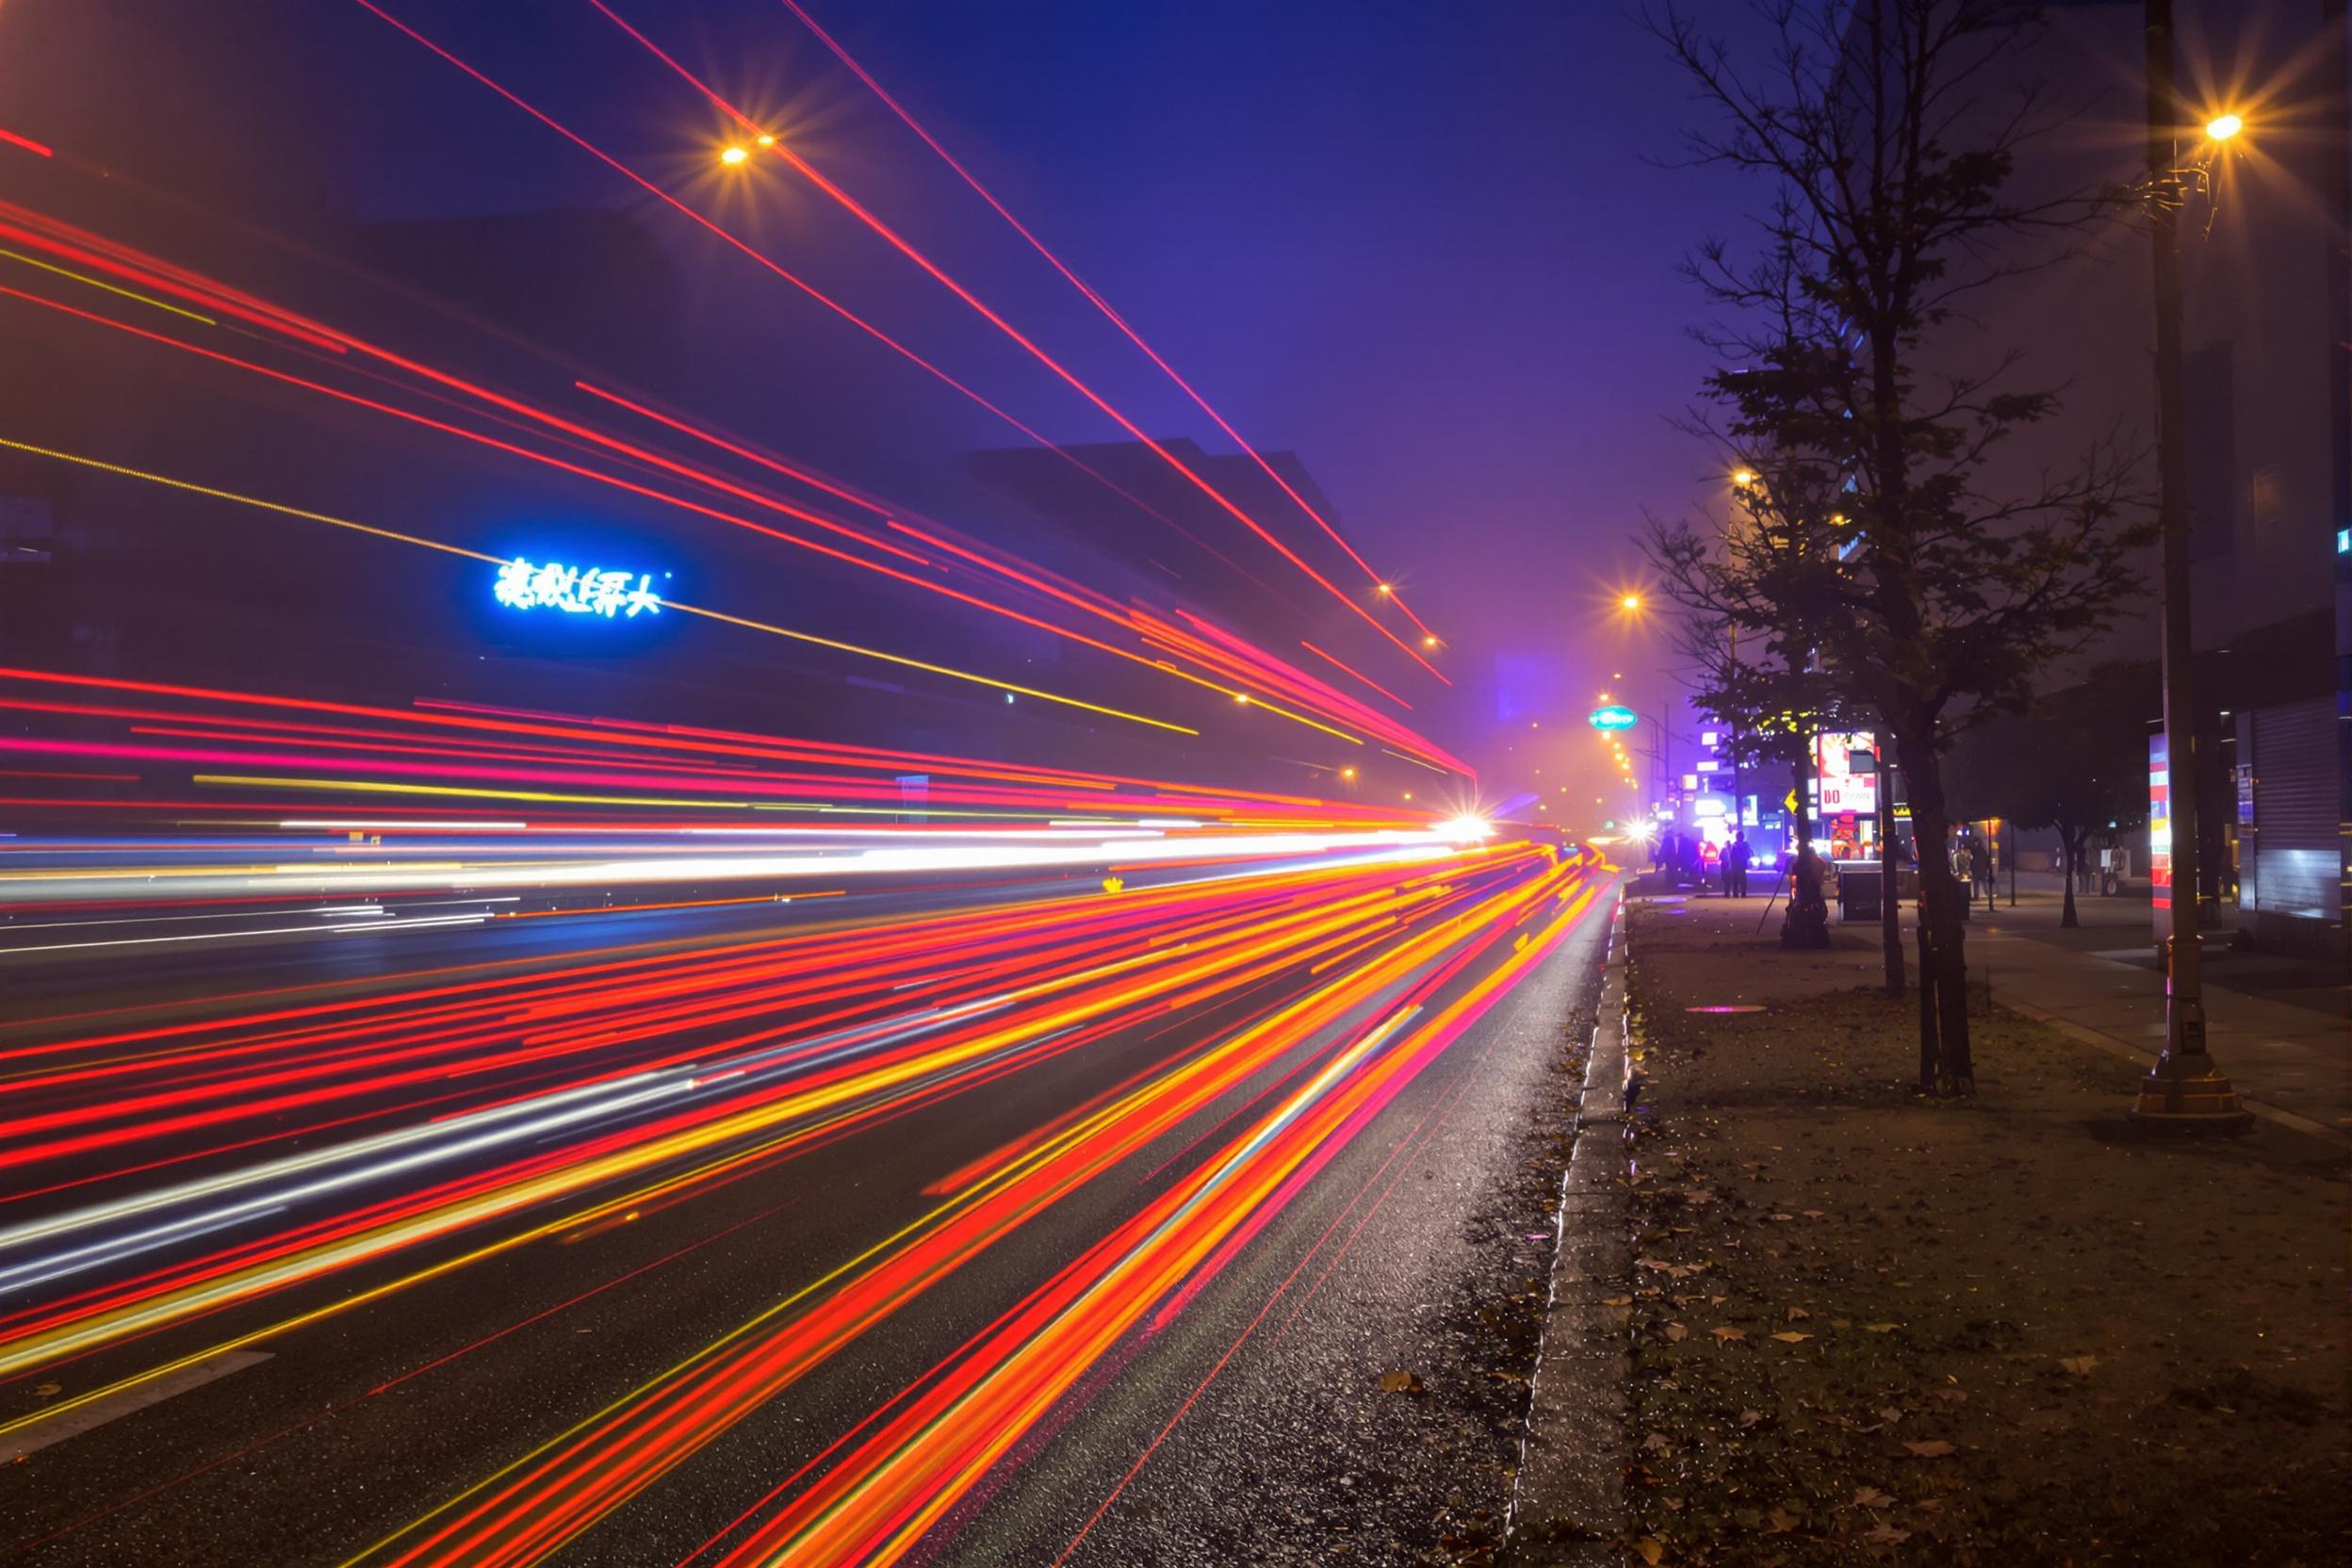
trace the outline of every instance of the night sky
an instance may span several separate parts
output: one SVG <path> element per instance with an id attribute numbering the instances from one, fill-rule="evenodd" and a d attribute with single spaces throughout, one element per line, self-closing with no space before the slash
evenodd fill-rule
<path id="1" fill-rule="evenodd" d="M 1707 454 L 1669 426 L 1707 367 L 1685 329 L 1702 308 L 1677 260 L 1737 210 L 1738 184 L 1723 172 L 1665 168 L 1696 107 L 1658 47 L 1618 6 L 1191 0 L 1183 5 L 816 0 L 811 12 L 1260 449 L 1296 450 L 1331 498 L 1345 531 L 1450 641 L 1455 711 L 1415 719 L 1487 760 L 1531 718 L 1574 722 L 1615 670 L 1663 697 L 1664 638 L 1611 621 L 1611 591 L 1639 574 L 1628 535 L 1644 507 L 1673 514 L 1702 500 Z M 323 209 L 364 221 L 592 204 L 636 212 L 677 255 L 689 293 L 670 398 L 897 498 L 951 505 L 956 455 L 1008 440 L 1005 429 L 726 252 L 353 3 L 270 0 L 163 52 L 139 4 L 85 9 L 63 0 L 14 0 L 0 29 L 57 62 L 18 112 L 119 160 L 125 172 L 283 236 Z M 709 159 L 725 128 L 706 105 L 581 0 L 399 0 L 386 8 L 691 199 L 707 199 L 821 286 L 878 317 L 1056 441 L 1114 440 L 1119 432 L 783 170 L 722 174 Z M 1156 433 L 1229 444 L 838 64 L 778 0 L 650 5 L 615 8 L 776 129 Z M 101 94 L 47 94 L 99 79 Z"/>

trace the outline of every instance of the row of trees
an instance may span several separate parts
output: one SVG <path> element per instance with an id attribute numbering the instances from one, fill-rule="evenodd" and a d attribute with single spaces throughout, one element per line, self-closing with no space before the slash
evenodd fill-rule
<path id="1" fill-rule="evenodd" d="M 2137 455 L 2107 433 L 2083 440 L 2066 466 L 2035 469 L 2010 456 L 2021 436 L 2060 415 L 2057 392 L 2017 386 L 2019 351 L 1991 348 L 1979 312 L 2009 280 L 2056 265 L 2137 204 L 2135 191 L 2107 187 L 2020 195 L 2019 156 L 2066 119 L 2017 63 L 2030 57 L 2034 8 L 2007 0 L 1758 0 L 1775 47 L 1740 56 L 1678 9 L 1651 14 L 1652 28 L 1695 83 L 1717 123 L 1692 139 L 1694 157 L 1753 173 L 1769 191 L 1747 243 L 1707 242 L 1688 269 L 1719 314 L 1699 335 L 1720 359 L 1690 420 L 1743 474 L 1726 520 L 1651 524 L 1647 552 L 1682 615 L 1698 706 L 1739 738 L 1747 765 L 1802 764 L 1806 738 L 1824 729 L 1878 732 L 1906 782 L 1922 877 L 1919 950 L 1921 1088 L 1961 1094 L 1972 1089 L 1964 941 L 1967 891 L 1942 853 L 1954 818 L 1945 754 L 1958 733 L 2003 715 L 2022 715 L 2050 665 L 2098 636 L 2139 586 L 2132 558 L 2154 535 L 2132 486 Z M 1889 899 L 1885 934 L 1889 988 L 1904 988 L 1903 956 Z"/>

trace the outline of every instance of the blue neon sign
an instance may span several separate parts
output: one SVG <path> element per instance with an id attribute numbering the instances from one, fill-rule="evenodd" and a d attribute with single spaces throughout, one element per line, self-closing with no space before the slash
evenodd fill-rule
<path id="1" fill-rule="evenodd" d="M 517 611 L 555 610 L 569 614 L 595 615 L 609 619 L 660 613 L 663 601 L 650 587 L 650 573 L 631 573 L 592 566 L 576 568 L 558 562 L 537 563 L 519 557 L 500 564 L 492 592 L 498 604 Z"/>

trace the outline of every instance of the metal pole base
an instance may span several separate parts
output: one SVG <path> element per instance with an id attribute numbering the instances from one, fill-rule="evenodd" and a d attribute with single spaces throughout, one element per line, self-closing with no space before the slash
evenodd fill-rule
<path id="1" fill-rule="evenodd" d="M 2166 1135 L 2239 1135 L 2252 1131 L 2254 1117 L 2240 1106 L 2232 1085 L 2205 1054 L 2166 1053 L 2148 1074 L 2127 1117 L 2136 1131 Z"/>

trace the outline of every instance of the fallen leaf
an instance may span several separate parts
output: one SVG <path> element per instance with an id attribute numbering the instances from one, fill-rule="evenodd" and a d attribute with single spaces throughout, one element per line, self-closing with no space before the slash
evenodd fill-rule
<path id="1" fill-rule="evenodd" d="M 1850 1506 L 1867 1508 L 1878 1508 L 1896 1501 L 1892 1495 L 1873 1488 L 1866 1486 L 1857 1490 Z"/>
<path id="2" fill-rule="evenodd" d="M 1875 1333 L 1881 1333 L 1892 1331 L 1899 1328 L 1899 1324 L 1892 1322 L 1884 1322 L 1863 1325 L 1865 1331 Z"/>
<path id="3" fill-rule="evenodd" d="M 45 1381 L 35 1386 L 33 1392 L 37 1396 L 45 1398 L 56 1396 L 63 1391 L 61 1385 L 53 1381 Z"/>
<path id="4" fill-rule="evenodd" d="M 1650 1431 L 1640 1446 L 1646 1451 L 1661 1451 L 1671 1446 L 1671 1441 L 1662 1433 L 1656 1431 Z"/>
<path id="5" fill-rule="evenodd" d="M 1880 1408 L 1876 1413 L 1886 1424 L 1891 1425 L 1899 1422 L 1903 1416 L 1903 1412 L 1898 1408 L 1890 1406 Z"/>
<path id="6" fill-rule="evenodd" d="M 1863 1540 L 1876 1544 L 1890 1545 L 1898 1544 L 1909 1539 L 1911 1532 L 1896 1528 L 1881 1521 L 1872 1530 L 1864 1533 Z"/>
<path id="7" fill-rule="evenodd" d="M 1418 1394 L 1423 1392 L 1424 1385 L 1418 1376 L 1411 1371 L 1400 1370 L 1388 1372 L 1381 1375 L 1379 1385 L 1381 1392 L 1393 1394 Z"/>
<path id="8" fill-rule="evenodd" d="M 1769 1217 L 1774 1222 L 1785 1222 L 1793 1221 L 1795 1216 L 1788 1213 L 1773 1213 Z"/>
<path id="9" fill-rule="evenodd" d="M 1664 1544 L 1653 1537 L 1642 1537 L 1635 1543 L 1635 1549 L 1645 1564 L 1657 1565 L 1664 1559 Z"/>
<path id="10" fill-rule="evenodd" d="M 1816 1218 L 1824 1217 L 1826 1211 L 1816 1209 L 1807 1209 L 1801 1212 L 1805 1218 Z"/>
<path id="11" fill-rule="evenodd" d="M 1600 1304 L 1608 1306 L 1629 1306 L 1634 1298 L 1630 1296 L 1603 1298 Z"/>
<path id="12" fill-rule="evenodd" d="M 1801 1307 L 1791 1306 L 1787 1311 L 1787 1320 L 1791 1322 L 1809 1319 L 1811 1315 L 1808 1311 Z"/>
<path id="13" fill-rule="evenodd" d="M 1924 1459 L 1946 1457 L 1957 1451 L 1955 1446 L 1943 1440 L 1908 1441 L 1903 1446 L 1915 1457 Z"/>
<path id="14" fill-rule="evenodd" d="M 1773 1340 L 1788 1344 L 1798 1344 L 1814 1337 L 1809 1333 L 1788 1331 L 1775 1332 L 1771 1336 Z"/>
<path id="15" fill-rule="evenodd" d="M 1745 1339 L 1744 1331 L 1732 1327 L 1719 1326 L 1710 1331 L 1713 1336 L 1723 1342 L 1740 1341 Z"/>
<path id="16" fill-rule="evenodd" d="M 2060 1358 L 2058 1364 L 2067 1374 L 2077 1376 L 2087 1376 L 2099 1364 L 2099 1358 L 2085 1355 L 2078 1357 Z"/>
<path id="17" fill-rule="evenodd" d="M 1677 1322 L 1669 1322 L 1664 1329 L 1665 1337 L 1672 1342 L 1680 1342 L 1687 1338 L 1688 1331 L 1684 1324 Z"/>
<path id="18" fill-rule="evenodd" d="M 1769 1527 L 1768 1533 L 1787 1533 L 1792 1530 L 1800 1521 L 1798 1516 L 1790 1513 L 1782 1508 L 1774 1507 L 1768 1515 Z"/>
<path id="19" fill-rule="evenodd" d="M 1762 1413 L 1755 1410 L 1744 1410 L 1740 1413 L 1738 1423 L 1742 1429 L 1751 1427 L 1763 1420 Z"/>

